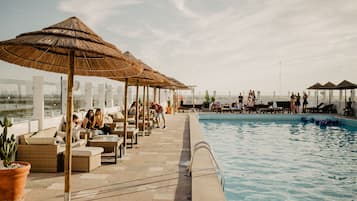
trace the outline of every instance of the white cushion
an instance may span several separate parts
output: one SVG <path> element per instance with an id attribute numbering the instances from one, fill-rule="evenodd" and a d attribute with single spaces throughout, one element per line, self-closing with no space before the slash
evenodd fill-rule
<path id="1" fill-rule="evenodd" d="M 55 127 L 51 127 L 53 128 L 49 128 L 41 130 L 36 133 L 32 136 L 31 137 L 31 138 L 36 137 L 36 138 L 39 137 L 39 138 L 46 137 L 54 137 L 55 133 L 56 135 L 57 128 Z"/>
<path id="2" fill-rule="evenodd" d="M 105 116 L 104 117 L 104 123 L 113 123 L 113 121 L 112 117 L 111 117 L 107 115 Z"/>
<path id="3" fill-rule="evenodd" d="M 102 147 L 79 147 L 77 148 L 73 148 L 72 151 L 72 156 L 92 156 L 100 154 L 105 151 L 104 150 Z"/>
<path id="4" fill-rule="evenodd" d="M 61 137 L 63 140 L 66 136 L 66 132 L 62 131 L 57 131 L 57 136 Z"/>
<path id="5" fill-rule="evenodd" d="M 27 144 L 38 145 L 56 145 L 56 138 L 52 137 L 31 137 L 27 139 Z"/>
<path id="6" fill-rule="evenodd" d="M 81 139 L 77 141 L 73 143 L 72 142 L 72 146 L 73 148 L 78 147 L 85 147 L 86 143 L 87 142 L 83 139 Z"/>
<path id="7" fill-rule="evenodd" d="M 114 116 L 113 114 L 114 118 L 120 118 L 118 119 L 123 118 L 124 118 L 123 114 L 120 112 L 116 112 L 115 114 L 114 112 Z"/>

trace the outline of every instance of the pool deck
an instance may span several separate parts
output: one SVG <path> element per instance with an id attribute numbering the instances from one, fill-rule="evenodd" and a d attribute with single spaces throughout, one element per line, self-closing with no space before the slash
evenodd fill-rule
<path id="1" fill-rule="evenodd" d="M 191 200 L 191 177 L 185 176 L 186 172 L 186 163 L 190 158 L 190 136 L 188 118 L 188 114 L 176 114 L 174 115 L 166 115 L 167 123 L 167 128 L 163 129 L 159 128 L 153 129 L 150 136 L 139 137 L 139 144 L 134 146 L 132 149 L 127 149 L 126 155 L 115 164 L 105 164 L 89 173 L 78 173 L 74 172 L 72 175 L 72 200 L 91 200 L 112 201 L 117 200 L 126 201 L 169 201 L 173 200 L 182 201 Z M 63 201 L 64 177 L 64 173 L 30 173 L 25 190 L 25 200 L 38 201 L 46 200 L 49 201 Z"/>

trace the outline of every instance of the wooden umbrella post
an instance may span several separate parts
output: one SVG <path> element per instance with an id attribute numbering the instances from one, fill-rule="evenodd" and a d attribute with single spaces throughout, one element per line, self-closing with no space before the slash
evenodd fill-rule
<path id="1" fill-rule="evenodd" d="M 150 123 L 150 107 L 149 92 L 149 87 L 150 87 L 148 84 L 147 89 L 147 95 L 146 93 L 147 97 L 147 109 L 146 107 L 147 111 L 148 123 L 148 125 L 150 125 L 149 121 Z M 149 131 L 146 132 L 149 134 Z"/>
<path id="2" fill-rule="evenodd" d="M 145 134 L 145 103 L 146 99 L 145 101 L 146 91 L 145 86 L 143 86 L 143 101 L 142 116 L 142 127 L 143 125 L 142 133 L 144 137 Z"/>
<path id="3" fill-rule="evenodd" d="M 72 159 L 71 146 L 72 140 L 72 114 L 73 96 L 72 98 L 73 91 L 73 87 L 74 65 L 74 50 L 70 50 L 69 61 L 68 81 L 67 82 L 67 102 L 66 123 L 67 121 L 66 130 L 66 143 L 64 171 L 65 173 L 65 185 L 64 200 L 66 201 L 70 201 L 71 199 L 71 169 Z"/>
<path id="4" fill-rule="evenodd" d="M 161 89 L 159 87 L 158 94 L 158 103 L 161 104 Z"/>
<path id="5" fill-rule="evenodd" d="M 172 114 L 174 115 L 176 111 L 176 105 L 175 98 L 176 100 L 175 95 L 175 89 L 171 90 L 173 91 L 173 94 L 172 99 L 173 97 L 172 104 L 173 102 L 172 111 L 173 111 Z"/>
<path id="6" fill-rule="evenodd" d="M 137 130 L 138 126 L 139 121 L 138 123 L 139 111 L 139 81 L 137 81 L 136 88 L 136 101 L 135 116 L 135 127 Z"/>
<path id="7" fill-rule="evenodd" d="M 155 102 L 156 104 L 157 100 L 157 87 L 154 87 L 154 97 L 153 102 Z"/>
<path id="8" fill-rule="evenodd" d="M 124 125 L 123 129 L 124 133 L 124 141 L 123 139 L 124 147 L 124 154 L 126 151 L 126 146 L 127 142 L 126 144 L 127 134 L 127 127 L 128 111 L 128 107 L 127 109 L 128 102 L 127 104 L 128 98 L 128 78 L 125 78 L 125 82 L 124 95 Z"/>

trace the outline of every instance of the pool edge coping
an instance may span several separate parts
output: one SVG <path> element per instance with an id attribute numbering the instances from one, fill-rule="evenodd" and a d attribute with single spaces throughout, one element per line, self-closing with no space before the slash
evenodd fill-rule
<path id="1" fill-rule="evenodd" d="M 192 201 L 199 201 L 203 200 L 208 201 L 225 201 L 225 196 L 218 177 L 216 173 L 214 164 L 209 153 L 205 150 L 200 150 L 196 152 L 195 159 L 193 163 L 192 170 Z M 189 116 L 190 140 L 191 152 L 191 158 L 193 153 L 194 148 L 193 146 L 198 142 L 204 140 L 203 136 L 203 132 L 196 113 L 190 113 Z"/>

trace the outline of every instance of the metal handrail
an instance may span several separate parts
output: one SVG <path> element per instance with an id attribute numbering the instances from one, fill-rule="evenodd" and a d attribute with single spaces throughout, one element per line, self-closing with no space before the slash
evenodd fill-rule
<path id="1" fill-rule="evenodd" d="M 223 190 L 224 191 L 225 180 L 224 179 L 224 174 L 223 169 L 221 169 L 219 164 L 215 156 L 209 143 L 205 141 L 199 141 L 192 147 L 194 148 L 193 151 L 190 162 L 188 165 L 187 169 L 189 176 L 192 176 L 192 169 L 193 163 L 195 156 L 196 151 L 200 149 L 204 149 L 208 151 L 209 152 L 211 157 L 215 164 L 216 168 L 216 172 L 220 177 L 220 183 Z"/>

